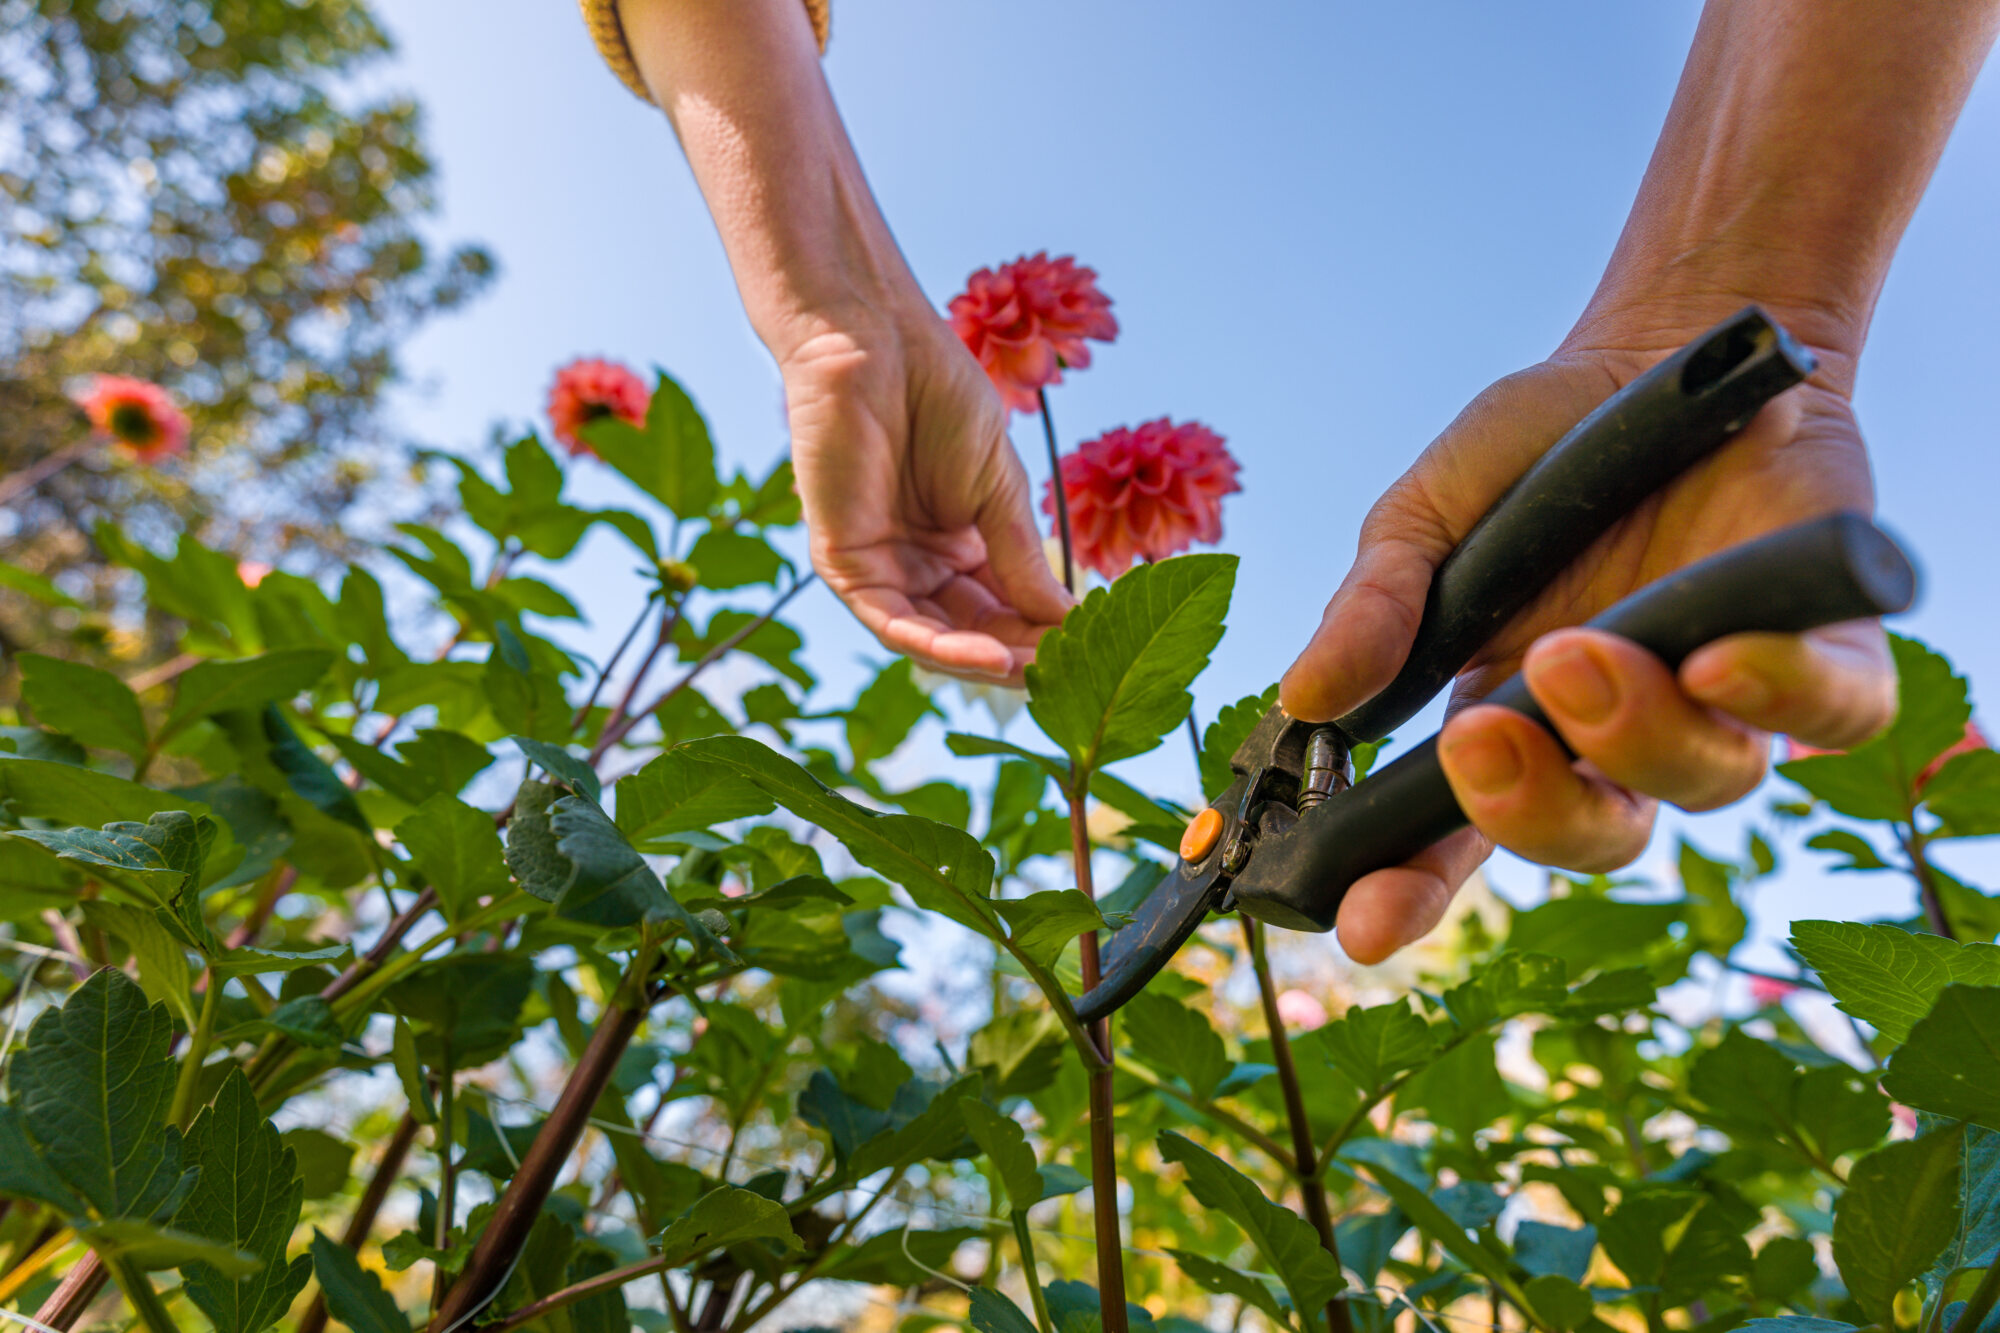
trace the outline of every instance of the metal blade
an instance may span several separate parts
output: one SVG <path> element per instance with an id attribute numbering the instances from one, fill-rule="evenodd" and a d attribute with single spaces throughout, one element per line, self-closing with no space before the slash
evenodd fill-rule
<path id="1" fill-rule="evenodd" d="M 1079 997 L 1075 1006 L 1078 1017 L 1088 1024 L 1105 1018 L 1139 992 L 1196 930 L 1221 895 L 1222 857 L 1218 853 L 1207 858 L 1202 869 L 1193 871 L 1181 861 L 1145 900 L 1132 923 L 1110 935 L 1104 950 L 1099 984 Z"/>

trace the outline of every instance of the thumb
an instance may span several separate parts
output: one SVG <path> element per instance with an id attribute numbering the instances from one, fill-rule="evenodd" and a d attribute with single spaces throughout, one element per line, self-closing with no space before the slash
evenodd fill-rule
<path id="1" fill-rule="evenodd" d="M 1291 716 L 1310 722 L 1332 721 L 1362 704 L 1389 683 L 1406 658 L 1420 622 L 1435 565 L 1450 548 L 1422 538 L 1416 529 L 1402 523 L 1376 536 L 1365 530 L 1358 557 L 1326 608 L 1313 637 L 1281 679 L 1281 704 Z"/>
<path id="2" fill-rule="evenodd" d="M 1050 566 L 1029 501 L 1029 488 L 1024 471 L 1010 449 L 1005 452 L 1009 462 L 998 484 L 990 489 L 974 520 L 986 547 L 987 565 L 994 591 L 1030 625 L 1051 626 L 1060 622 L 1075 602 Z"/>

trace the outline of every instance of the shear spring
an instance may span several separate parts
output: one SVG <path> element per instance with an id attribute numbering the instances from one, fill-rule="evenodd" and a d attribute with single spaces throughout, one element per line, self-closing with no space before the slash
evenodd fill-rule
<path id="1" fill-rule="evenodd" d="M 1326 727 L 1314 731 L 1308 739 L 1298 809 L 1302 815 L 1349 786 L 1347 749 L 1334 728 Z"/>

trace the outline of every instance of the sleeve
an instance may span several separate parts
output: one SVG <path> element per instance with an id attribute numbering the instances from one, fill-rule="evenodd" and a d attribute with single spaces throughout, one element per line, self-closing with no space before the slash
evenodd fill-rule
<path id="1" fill-rule="evenodd" d="M 628 89 L 643 100 L 651 102 L 651 98 L 633 58 L 617 13 L 617 0 L 579 0 L 584 21 L 599 52 L 610 68 Z M 831 0 L 803 0 L 820 48 L 824 51 L 829 37 Z"/>

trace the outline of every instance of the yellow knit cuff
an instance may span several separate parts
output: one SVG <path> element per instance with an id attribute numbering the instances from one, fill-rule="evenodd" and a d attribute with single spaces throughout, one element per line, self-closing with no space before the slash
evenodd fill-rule
<path id="1" fill-rule="evenodd" d="M 600 54 L 612 71 L 630 91 L 643 100 L 652 100 L 633 58 L 617 13 L 617 0 L 579 0 L 584 21 Z M 829 37 L 831 0 L 803 0 L 818 44 L 824 52 Z"/>

